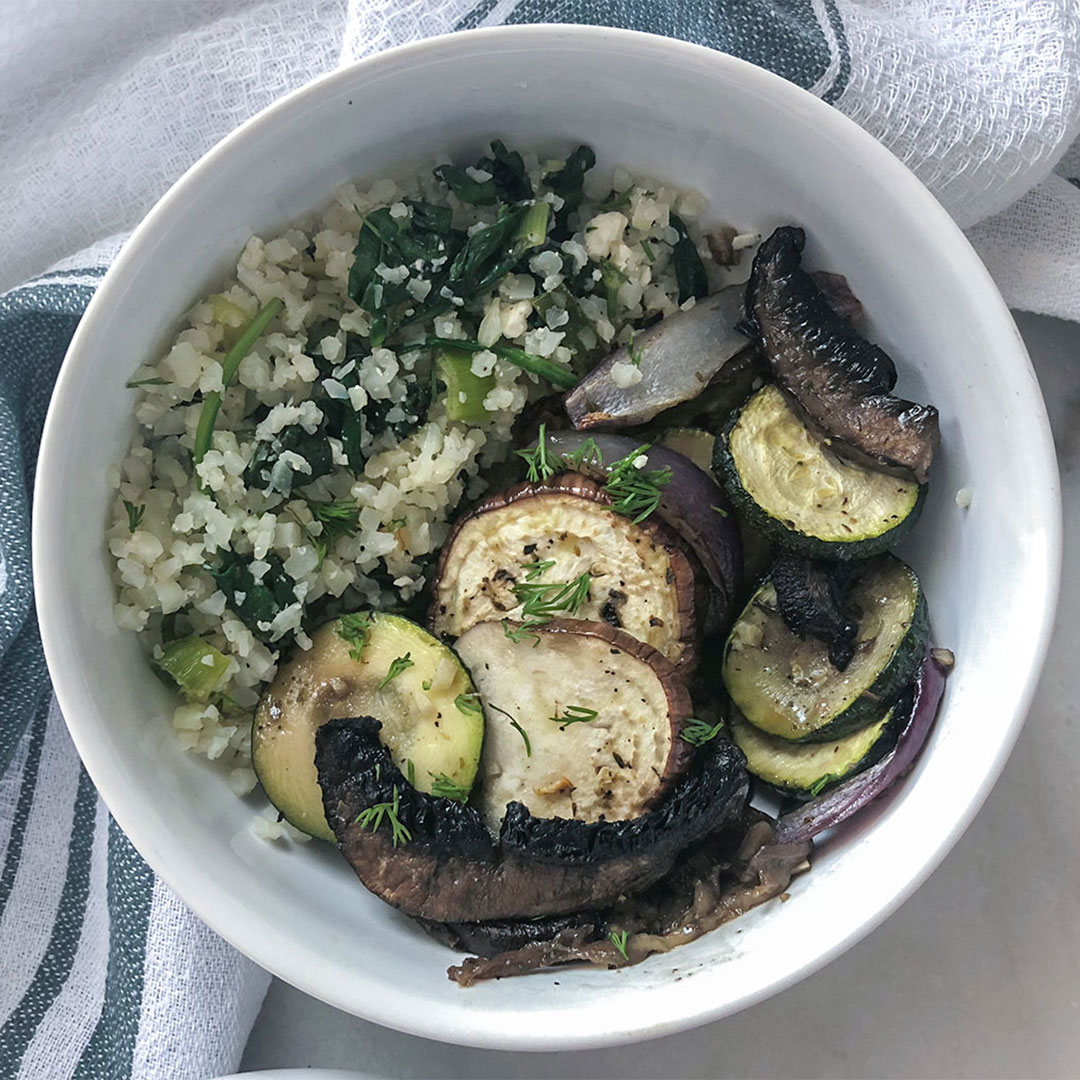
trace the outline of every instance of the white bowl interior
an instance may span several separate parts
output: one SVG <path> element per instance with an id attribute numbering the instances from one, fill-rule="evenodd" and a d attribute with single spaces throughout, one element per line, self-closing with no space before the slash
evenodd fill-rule
<path id="1" fill-rule="evenodd" d="M 113 813 L 149 862 L 199 915 L 250 956 L 301 989 L 377 1022 L 435 1038 L 505 1048 L 589 1047 L 666 1033 L 737 1010 L 808 973 L 877 924 L 926 876 L 970 820 L 1004 761 L 1026 709 L 1053 615 L 1060 533 L 1056 468 L 1041 398 L 1017 332 L 983 268 L 943 211 L 894 159 L 834 111 L 766 72 L 696 47 L 618 31 L 538 28 L 454 36 L 378 57 L 302 90 L 240 130 L 186 175 L 140 228 L 103 284 L 72 345 L 50 412 L 38 478 L 34 541 L 39 613 L 56 690 L 79 750 Z M 899 360 L 902 392 L 940 407 L 944 442 L 923 519 L 906 553 L 926 582 L 936 641 L 955 650 L 958 660 L 936 731 L 912 778 L 822 849 L 812 872 L 793 883 L 790 903 L 774 902 L 693 944 L 619 973 L 567 970 L 458 990 L 444 975 L 451 954 L 367 893 L 332 849 L 268 844 L 250 833 L 253 804 L 233 797 L 219 773 L 175 747 L 167 721 L 169 698 L 143 661 L 136 640 L 113 625 L 108 559 L 98 535 L 106 513 L 105 466 L 120 459 L 133 428 L 125 378 L 167 341 L 182 311 L 226 274 L 247 238 L 319 208 L 339 182 L 426 167 L 441 157 L 474 153 L 496 134 L 515 144 L 562 152 L 581 140 L 596 148 L 602 172 L 616 164 L 704 192 L 715 217 L 762 230 L 792 220 L 808 228 L 808 262 L 845 273 L 873 318 L 873 334 Z M 974 491 L 969 511 L 953 500 L 961 486 Z"/>

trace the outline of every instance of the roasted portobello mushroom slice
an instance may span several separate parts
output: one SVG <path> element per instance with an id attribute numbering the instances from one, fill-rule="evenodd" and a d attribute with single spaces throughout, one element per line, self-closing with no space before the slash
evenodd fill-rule
<path id="1" fill-rule="evenodd" d="M 844 444 L 845 451 L 878 468 L 886 468 L 924 484 L 940 438 L 937 409 L 895 397 L 891 393 L 896 381 L 896 366 L 885 351 L 863 338 L 831 305 L 811 275 L 800 266 L 805 237 L 803 229 L 787 226 L 777 229 L 758 249 L 747 288 L 744 328 L 760 340 L 774 377 L 797 401 L 802 411 L 820 428 Z"/>
<path id="2" fill-rule="evenodd" d="M 377 717 L 392 755 L 421 791 L 429 792 L 437 781 L 468 793 L 475 779 L 485 730 L 478 704 L 471 711 L 458 708 L 455 702 L 475 699 L 474 688 L 464 667 L 452 651 L 419 626 L 402 617 L 380 613 L 355 613 L 327 623 L 313 634 L 310 650 L 297 650 L 281 668 L 262 697 L 252 727 L 252 764 L 269 799 L 291 824 L 313 836 L 333 842 L 334 836 L 325 820 L 314 762 L 316 729 L 332 718 L 363 713 Z"/>
<path id="3" fill-rule="evenodd" d="M 657 805 L 689 763 L 692 747 L 679 737 L 683 722 L 693 713 L 690 695 L 675 668 L 657 650 L 604 623 L 558 620 L 531 628 L 515 623 L 486 622 L 476 625 L 459 638 L 455 648 L 471 672 L 486 714 L 485 748 L 481 763 L 478 801 L 491 829 L 496 832 L 510 803 L 519 803 L 538 818 L 557 817 L 589 822 L 631 819 Z"/>
<path id="4" fill-rule="evenodd" d="M 810 634 L 826 645 L 830 662 L 839 670 L 844 670 L 854 655 L 858 625 L 848 608 L 847 590 L 851 580 L 851 563 L 818 561 L 783 551 L 773 561 L 770 572 L 781 616 L 786 626 L 801 637 Z"/>
<path id="5" fill-rule="evenodd" d="M 577 473 L 566 473 L 540 483 L 522 483 L 487 499 L 456 526 L 441 553 L 435 579 L 430 625 L 436 634 L 455 638 L 479 622 L 504 619 L 531 621 L 539 611 L 607 622 L 656 648 L 671 661 L 690 668 L 695 660 L 699 615 L 706 600 L 693 555 L 676 535 L 653 519 L 637 524 L 614 510 L 600 483 Z"/>
<path id="6" fill-rule="evenodd" d="M 775 385 L 766 385 L 747 402 L 716 441 L 714 468 L 738 513 L 749 525 L 777 544 L 816 558 L 839 559 L 865 558 L 890 548 L 912 529 L 921 511 L 926 489 L 912 480 L 905 480 L 839 456 L 829 438 L 809 427 L 792 407 L 784 392 Z"/>
<path id="7" fill-rule="evenodd" d="M 606 907 L 621 895 L 641 890 L 667 874 L 681 851 L 745 811 L 749 783 L 741 750 L 720 737 L 707 744 L 659 807 L 633 820 L 595 823 L 535 818 L 520 804 L 511 804 L 497 842 L 493 840 L 478 809 L 447 798 L 418 792 L 408 784 L 380 740 L 378 720 L 364 717 L 334 720 L 317 730 L 315 761 L 327 816 L 343 853 L 365 885 L 376 895 L 408 914 L 439 922 L 477 922 L 495 919 L 526 919 Z"/>
<path id="8" fill-rule="evenodd" d="M 784 624 L 773 583 L 767 579 L 747 604 L 731 630 L 724 652 L 723 679 L 733 703 L 750 723 L 766 733 L 796 742 L 835 740 L 879 719 L 914 678 L 925 653 L 929 632 L 925 597 L 914 571 L 893 556 L 885 555 L 853 567 L 846 608 L 859 625 L 852 660 L 841 673 L 829 659 L 829 647 L 813 636 L 802 637 Z"/>

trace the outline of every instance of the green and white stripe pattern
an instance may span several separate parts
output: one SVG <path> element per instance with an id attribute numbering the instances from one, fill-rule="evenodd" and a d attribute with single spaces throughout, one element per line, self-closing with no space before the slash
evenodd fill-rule
<path id="1" fill-rule="evenodd" d="M 29 562 L 29 502 L 37 444 L 52 384 L 74 328 L 105 270 L 96 268 L 58 272 L 0 296 L 0 823 L 0 1078 L 73 1077 L 83 1079 L 204 1075 L 234 1068 L 270 977 L 203 927 L 152 873 L 110 817 L 79 760 L 49 689 L 33 611 Z M 177 1038 L 176 1016 L 196 1025 L 197 1039 Z"/>
<path id="2" fill-rule="evenodd" d="M 114 1078 L 208 1076 L 234 1069 L 270 978 L 201 925 L 153 874 L 114 824 L 82 767 L 51 696 L 33 609 L 30 564 L 30 502 L 36 453 L 51 387 L 76 324 L 104 271 L 100 266 L 54 272 L 0 296 L 0 973 L 0 1077 Z M 483 0 L 455 5 L 455 28 L 545 21 L 606 24 L 664 33 L 741 55 L 833 101 L 842 93 L 850 73 L 847 41 L 834 0 L 682 0 L 663 4 L 640 0 Z"/>
<path id="3" fill-rule="evenodd" d="M 455 27 L 465 29 L 503 24 L 566 23 L 610 26 L 652 32 L 693 42 L 733 54 L 770 70 L 833 103 L 843 92 L 850 76 L 850 57 L 843 22 L 834 0 L 675 0 L 659 3 L 654 0 L 481 0 Z"/>

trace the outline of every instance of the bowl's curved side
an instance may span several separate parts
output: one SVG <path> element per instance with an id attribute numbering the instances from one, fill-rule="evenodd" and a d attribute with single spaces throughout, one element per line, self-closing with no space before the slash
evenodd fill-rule
<path id="1" fill-rule="evenodd" d="M 1052 624 L 1061 552 L 1060 504 L 1053 444 L 1035 378 L 1008 310 L 965 238 L 933 198 L 895 158 L 838 112 L 768 72 L 697 46 L 628 31 L 554 26 L 473 31 L 393 50 L 324 77 L 250 120 L 188 171 L 137 229 L 104 280 L 74 337 L 45 423 L 34 508 L 35 589 L 46 657 L 75 744 L 116 819 L 154 869 L 215 930 L 258 962 L 308 993 L 376 1022 L 426 1037 L 511 1050 L 594 1047 L 675 1032 L 748 1006 L 815 970 L 878 924 L 926 878 L 970 822 L 1004 764 L 1031 700 Z M 284 853 L 250 836 L 249 811 L 210 770 L 183 756 L 169 740 L 165 693 L 141 662 L 136 642 L 113 625 L 108 565 L 95 540 L 83 548 L 73 540 L 105 519 L 104 465 L 120 457 L 132 430 L 122 379 L 164 339 L 174 313 L 222 274 L 249 234 L 298 217 L 346 178 L 426 163 L 434 152 L 474 147 L 491 133 L 541 145 L 590 140 L 608 165 L 620 162 L 706 191 L 718 213 L 766 228 L 790 218 L 808 225 L 812 259 L 845 271 L 875 318 L 874 332 L 900 359 L 910 392 L 942 406 L 945 447 L 912 555 L 926 582 L 937 635 L 959 655 L 938 729 L 913 778 L 821 851 L 815 871 L 793 884 L 795 903 L 768 906 L 674 954 L 619 972 L 567 971 L 460 991 L 445 981 L 446 952 L 365 893 L 329 849 Z M 952 495 L 961 485 L 975 490 L 970 511 L 958 509 Z"/>

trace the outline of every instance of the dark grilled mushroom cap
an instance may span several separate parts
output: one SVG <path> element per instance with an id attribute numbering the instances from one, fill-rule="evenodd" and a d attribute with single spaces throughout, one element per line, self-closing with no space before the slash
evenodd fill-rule
<path id="1" fill-rule="evenodd" d="M 476 923 L 424 923 L 424 928 L 435 937 L 456 950 L 470 952 L 486 958 L 521 949 L 527 945 L 549 942 L 569 930 L 583 935 L 589 941 L 603 936 L 604 919 L 600 913 L 587 911 L 537 919 L 517 920 L 494 920 Z"/>
<path id="2" fill-rule="evenodd" d="M 833 563 L 784 552 L 774 559 L 770 574 L 776 593 L 781 617 L 789 629 L 803 637 L 810 634 L 828 646 L 830 663 L 839 670 L 845 670 L 854 655 L 858 624 L 846 607 L 846 594 L 850 576 L 850 564 L 843 562 Z"/>
<path id="3" fill-rule="evenodd" d="M 436 635 L 459 636 L 479 622 L 520 617 L 521 603 L 512 590 L 519 584 L 569 583 L 586 571 L 591 574 L 589 598 L 572 614 L 575 618 L 606 621 L 654 647 L 683 670 L 693 668 L 700 625 L 707 602 L 707 584 L 696 557 L 681 538 L 656 519 L 635 523 L 611 509 L 611 499 L 597 481 L 570 471 L 539 483 L 522 482 L 487 498 L 457 524 L 440 552 L 429 622 Z M 529 565 L 550 562 L 554 564 L 530 577 Z"/>
<path id="4" fill-rule="evenodd" d="M 862 337 L 835 311 L 811 276 L 800 265 L 805 238 L 803 230 L 789 226 L 777 229 L 759 248 L 747 289 L 745 328 L 760 338 L 775 378 L 795 398 L 802 411 L 815 424 L 848 447 L 854 457 L 875 467 L 892 469 L 924 483 L 940 437 L 937 409 L 898 398 L 890 393 L 896 381 L 896 368 L 888 354 Z"/>
<path id="5" fill-rule="evenodd" d="M 632 821 L 591 823 L 534 818 L 518 804 L 512 804 L 498 842 L 493 842 L 477 810 L 454 801 L 417 792 L 403 778 L 378 738 L 379 723 L 369 717 L 332 720 L 316 733 L 316 761 L 327 817 L 342 851 L 362 881 L 375 894 L 406 913 L 439 922 L 469 922 L 540 917 L 609 906 L 618 896 L 645 888 L 667 873 L 682 850 L 743 811 L 749 794 L 744 755 L 732 744 L 717 738 L 707 745 L 661 807 Z M 398 820 L 410 833 L 409 841 L 394 848 L 388 822 L 372 832 L 356 820 L 369 807 L 392 800 L 398 792 Z"/>

